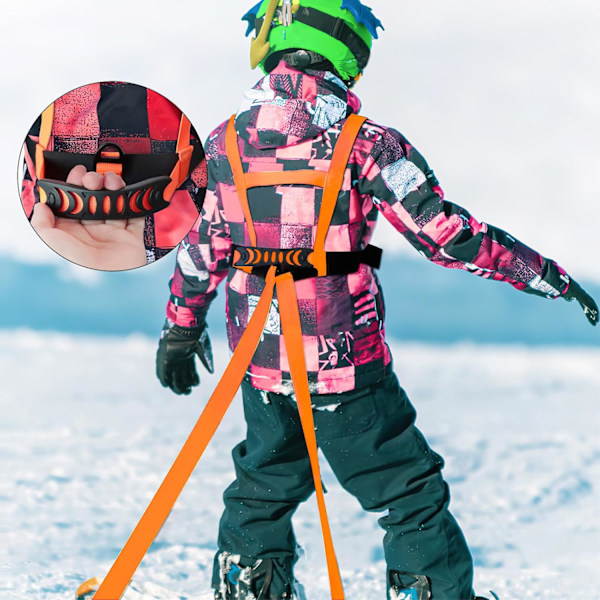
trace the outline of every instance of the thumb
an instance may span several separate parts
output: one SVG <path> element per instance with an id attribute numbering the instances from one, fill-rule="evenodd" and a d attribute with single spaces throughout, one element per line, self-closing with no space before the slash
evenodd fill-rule
<path id="1" fill-rule="evenodd" d="M 36 230 L 43 229 L 54 229 L 56 222 L 56 218 L 52 210 L 44 203 L 36 203 L 34 206 L 31 222 L 32 227 Z"/>
<path id="2" fill-rule="evenodd" d="M 214 365 L 211 341 L 208 332 L 208 328 L 205 327 L 196 345 L 196 353 L 204 366 L 209 373 L 214 373 Z"/>

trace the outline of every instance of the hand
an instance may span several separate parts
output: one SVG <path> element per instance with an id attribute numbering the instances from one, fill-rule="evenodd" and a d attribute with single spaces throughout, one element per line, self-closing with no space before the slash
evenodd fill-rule
<path id="1" fill-rule="evenodd" d="M 146 255 L 144 243 L 145 218 L 106 220 L 79 220 L 56 217 L 50 208 L 42 203 L 37 203 L 34 208 L 31 224 L 43 241 L 53 250 L 68 260 L 86 267 L 102 270 L 120 270 L 136 268 L 146 264 Z M 67 183 L 83 186 L 90 190 L 108 189 L 117 190 L 125 186 L 123 179 L 115 173 L 111 172 L 104 174 L 86 171 L 86 166 L 78 165 L 69 172 Z"/>
<path id="2" fill-rule="evenodd" d="M 160 340 L 156 358 L 156 374 L 163 387 L 168 387 L 177 394 L 190 394 L 192 387 L 199 385 L 200 381 L 197 371 L 194 357 L 197 355 L 209 373 L 214 373 L 212 349 L 206 325 L 194 328 L 186 328 L 171 324 L 167 321 Z"/>
<path id="3" fill-rule="evenodd" d="M 589 322 L 594 326 L 596 326 L 599 320 L 599 312 L 597 304 L 594 300 L 575 280 L 571 279 L 567 292 L 563 295 L 565 299 L 570 302 L 574 300 L 577 300 L 584 312 Z"/>

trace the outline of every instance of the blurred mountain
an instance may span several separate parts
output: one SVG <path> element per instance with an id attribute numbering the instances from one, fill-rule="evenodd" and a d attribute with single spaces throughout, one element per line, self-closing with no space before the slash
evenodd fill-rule
<path id="1" fill-rule="evenodd" d="M 507 284 L 483 280 L 464 272 L 440 268 L 422 259 L 413 259 L 386 253 L 380 273 L 386 304 L 386 328 L 388 336 L 396 339 L 440 343 L 458 342 L 585 345 L 600 345 L 600 329 L 592 329 L 577 305 L 558 300 L 552 301 L 518 292 Z M 98 273 L 89 280 L 76 276 L 64 265 L 38 265 L 7 258 L 2 259 L 2 286 L 0 290 L 0 329 L 24 328 L 91 334 L 121 335 L 135 333 L 157 336 L 164 319 L 164 309 L 168 296 L 168 281 L 174 265 L 174 254 L 152 265 L 130 272 Z M 209 323 L 214 336 L 225 335 L 223 287 L 210 312 Z M 600 299 L 600 286 L 582 280 L 583 285 L 596 299 Z"/>

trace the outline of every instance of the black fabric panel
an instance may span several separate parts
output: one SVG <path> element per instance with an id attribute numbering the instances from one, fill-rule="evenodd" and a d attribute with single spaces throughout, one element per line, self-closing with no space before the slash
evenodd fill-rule
<path id="1" fill-rule="evenodd" d="M 444 251 L 452 257 L 460 261 L 471 263 L 477 255 L 481 246 L 484 236 L 485 235 L 481 232 L 474 236 L 472 235 L 472 231 L 465 229 L 460 232 L 452 241 L 444 246 Z"/>
<path id="2" fill-rule="evenodd" d="M 257 188 L 250 188 L 247 192 L 251 215 L 254 220 L 263 222 L 280 222 L 281 218 L 281 196 L 276 191 L 276 187 L 272 186 L 266 186 Z"/>
<path id="3" fill-rule="evenodd" d="M 567 286 L 569 281 L 564 279 L 555 262 L 546 258 L 542 272 L 542 279 L 562 294 Z"/>
<path id="4" fill-rule="evenodd" d="M 177 154 L 124 154 L 123 177 L 127 184 L 136 183 L 143 180 L 159 176 L 169 176 L 178 159 Z M 88 170 L 94 170 L 94 161 L 95 155 L 60 152 L 53 152 L 45 151 L 44 155 L 45 159 L 45 178 L 65 181 L 70 170 L 79 163 L 85 165 Z"/>
<path id="5" fill-rule="evenodd" d="M 149 122 L 147 108 L 147 91 L 145 87 L 127 83 L 106 82 L 100 85 L 101 95 L 97 109 L 99 124 L 103 137 L 130 137 L 134 136 L 149 137 Z"/>

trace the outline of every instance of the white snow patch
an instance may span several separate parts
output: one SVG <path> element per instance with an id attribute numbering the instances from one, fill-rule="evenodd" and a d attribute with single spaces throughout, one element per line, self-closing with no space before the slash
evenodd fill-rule
<path id="1" fill-rule="evenodd" d="M 600 350 L 495 346 L 392 344 L 398 377 L 419 412 L 418 424 L 435 450 L 446 458 L 445 476 L 452 489 L 452 508 L 475 554 L 477 592 L 484 595 L 493 588 L 503 600 L 598 598 L 600 521 L 597 509 L 600 499 Z M 192 396 L 180 398 L 161 388 L 154 375 L 155 340 L 142 337 L 80 337 L 60 334 L 14 331 L 0 333 L 1 390 L 0 459 L 0 597 L 4 600 L 72 600 L 75 588 L 88 577 L 104 575 L 144 510 L 186 438 L 218 380 L 202 371 L 202 384 Z M 221 494 L 234 476 L 229 451 L 245 434 L 241 405 L 236 400 L 134 579 L 132 600 L 208 600 L 210 573 L 222 505 Z M 377 515 L 365 514 L 354 499 L 342 490 L 323 461 L 327 500 L 348 600 L 381 600 L 384 596 L 384 566 Z M 313 498 L 301 507 L 295 517 L 296 533 L 307 554 L 298 563 L 297 574 L 306 587 L 309 600 L 326 600 L 329 594 L 316 506 Z M 224 340 L 215 339 L 216 370 L 222 372 L 229 355 Z"/>

